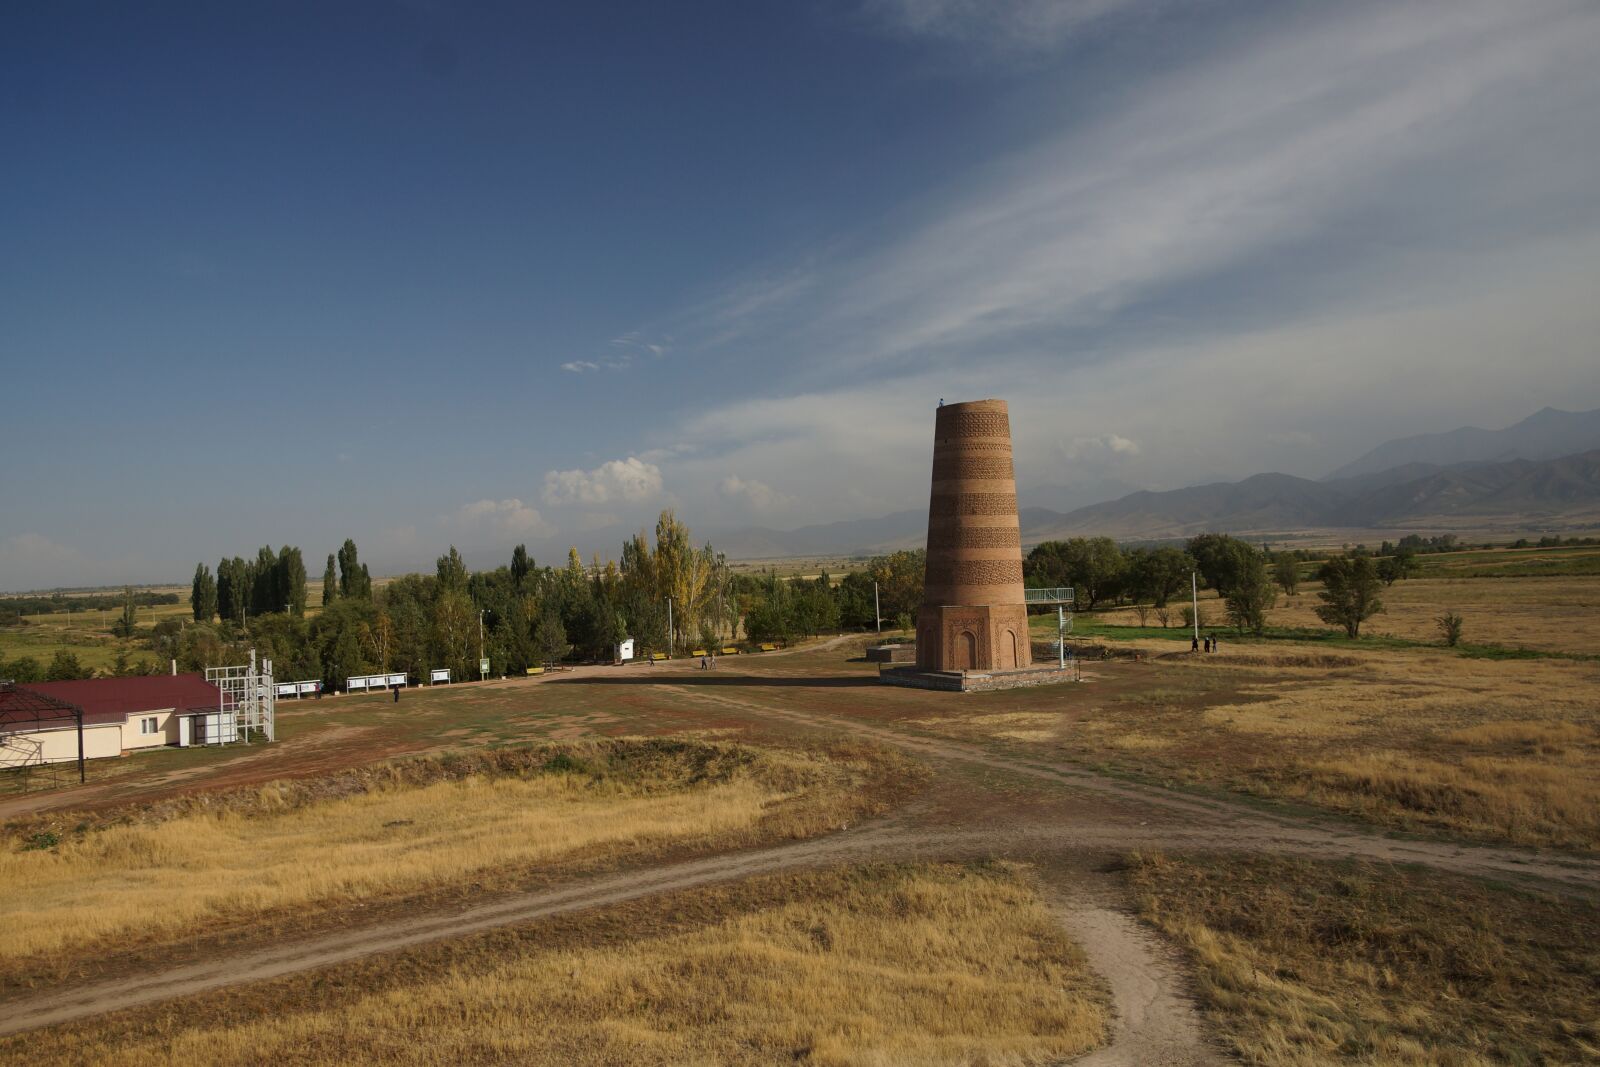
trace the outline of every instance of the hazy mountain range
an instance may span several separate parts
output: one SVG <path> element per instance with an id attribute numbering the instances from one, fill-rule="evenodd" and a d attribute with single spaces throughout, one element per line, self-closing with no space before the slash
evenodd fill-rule
<path id="1" fill-rule="evenodd" d="M 1167 491 L 1133 491 L 1086 505 L 1057 510 L 1086 488 L 1054 486 L 1019 491 L 1022 538 L 1026 545 L 1053 538 L 1102 534 L 1125 539 L 1157 539 L 1188 536 L 1206 530 L 1259 534 L 1284 534 L 1328 528 L 1425 530 L 1470 526 L 1600 524 L 1600 410 L 1576 413 L 1547 408 L 1509 428 L 1493 431 L 1470 427 L 1388 441 L 1320 481 L 1276 473 Z M 920 546 L 926 533 L 926 509 L 913 509 L 876 518 L 815 525 L 787 531 L 750 527 L 712 532 L 709 539 L 732 558 L 750 559 L 853 554 Z"/>
<path id="2" fill-rule="evenodd" d="M 1568 412 L 1548 407 L 1512 426 L 1498 431 L 1467 426 L 1443 433 L 1417 435 L 1389 441 L 1329 474 L 1328 481 L 1385 471 L 1410 464 L 1427 464 L 1439 467 L 1476 462 L 1502 462 L 1516 459 L 1535 460 L 1553 459 L 1600 448 L 1600 411 Z"/>

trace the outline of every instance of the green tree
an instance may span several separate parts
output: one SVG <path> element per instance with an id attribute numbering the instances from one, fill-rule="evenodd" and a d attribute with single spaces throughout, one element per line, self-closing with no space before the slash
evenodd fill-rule
<path id="1" fill-rule="evenodd" d="M 251 587 L 249 566 L 242 557 L 235 557 L 219 561 L 217 573 L 218 595 L 218 614 L 222 621 L 243 625 L 248 613 Z"/>
<path id="2" fill-rule="evenodd" d="M 45 670 L 34 657 L 24 656 L 8 662 L 0 661 L 0 680 L 22 683 L 36 682 L 45 680 Z"/>
<path id="3" fill-rule="evenodd" d="M 902 614 L 914 614 L 923 601 L 926 566 L 926 551 L 921 549 L 896 551 L 886 556 L 873 557 L 864 572 L 868 581 L 877 583 L 880 613 L 886 624 Z"/>
<path id="4" fill-rule="evenodd" d="M 1463 634 L 1464 624 L 1464 617 L 1452 610 L 1436 618 L 1435 623 L 1446 645 L 1450 647 L 1458 646 Z"/>
<path id="5" fill-rule="evenodd" d="M 340 573 L 339 588 L 341 597 L 368 600 L 372 599 L 372 588 L 370 575 L 365 566 L 359 560 L 357 547 L 353 539 L 347 538 L 337 554 Z"/>
<path id="6" fill-rule="evenodd" d="M 336 571 L 336 557 L 331 552 L 328 556 L 323 578 L 322 595 L 322 603 L 324 608 L 335 601 L 339 594 L 339 589 Z"/>
<path id="7" fill-rule="evenodd" d="M 250 615 L 255 616 L 284 611 L 284 603 L 280 600 L 281 586 L 278 563 L 280 558 L 268 545 L 259 549 L 251 571 Z"/>
<path id="8" fill-rule="evenodd" d="M 217 614 L 217 586 L 210 570 L 203 562 L 197 565 L 191 589 L 191 599 L 192 617 L 197 622 L 209 623 Z"/>
<path id="9" fill-rule="evenodd" d="M 1135 598 L 1148 598 L 1157 609 L 1166 607 L 1170 598 L 1188 585 L 1191 573 L 1196 569 L 1195 561 L 1183 550 L 1170 546 L 1153 549 L 1138 549 L 1128 555 L 1128 583 Z"/>
<path id="10" fill-rule="evenodd" d="M 513 551 L 510 569 L 513 587 L 517 591 L 522 591 L 529 575 L 533 569 L 534 563 L 528 554 L 524 544 L 517 544 Z"/>
<path id="11" fill-rule="evenodd" d="M 571 649 L 565 628 L 558 613 L 553 610 L 548 610 L 541 615 L 535 630 L 534 637 L 535 648 L 543 663 L 557 663 L 564 659 Z"/>
<path id="12" fill-rule="evenodd" d="M 468 582 L 468 570 L 461 555 L 454 545 L 451 545 L 446 555 L 439 557 L 436 562 L 436 576 L 441 589 L 460 592 L 466 590 Z"/>
<path id="13" fill-rule="evenodd" d="M 132 586 L 125 586 L 124 593 L 124 601 L 119 618 L 112 626 L 112 633 L 118 637 L 129 638 L 136 633 L 136 606 Z"/>
<path id="14" fill-rule="evenodd" d="M 87 679 L 93 675 L 93 671 L 80 663 L 76 655 L 69 650 L 63 649 L 56 652 L 44 673 L 44 681 L 57 681 Z"/>
<path id="15" fill-rule="evenodd" d="M 1268 574 L 1265 554 L 1252 549 L 1233 577 L 1232 586 L 1225 600 L 1229 620 L 1240 633 L 1250 632 L 1259 636 L 1265 628 L 1267 611 L 1275 604 L 1276 594 Z"/>
<path id="16" fill-rule="evenodd" d="M 476 647 L 477 619 L 470 600 L 464 592 L 459 590 L 441 589 L 434 604 L 433 619 L 433 641 L 439 665 L 452 669 L 452 678 L 461 679 L 476 676 L 475 666 L 470 657 Z"/>
<path id="17" fill-rule="evenodd" d="M 280 549 L 275 566 L 275 610 L 288 613 L 297 617 L 303 617 L 307 599 L 307 576 L 300 548 L 285 545 Z"/>
<path id="18" fill-rule="evenodd" d="M 1251 566 L 1251 561 L 1259 551 L 1251 545 L 1227 534 L 1208 533 L 1199 535 L 1188 542 L 1187 551 L 1196 562 L 1198 570 L 1208 585 L 1225 598 Z"/>
<path id="19" fill-rule="evenodd" d="M 1037 584 L 1048 586 L 1071 585 L 1088 611 L 1092 610 L 1101 602 L 1117 594 L 1122 587 L 1127 571 L 1127 559 L 1115 542 L 1108 537 L 1074 538 L 1064 542 L 1043 542 L 1028 557 L 1035 562 L 1034 575 Z"/>
<path id="20" fill-rule="evenodd" d="M 1319 597 L 1324 603 L 1315 609 L 1319 618 L 1330 624 L 1342 627 L 1349 638 L 1359 638 L 1361 623 L 1385 609 L 1379 597 L 1381 583 L 1371 556 L 1337 556 L 1326 561 L 1318 574 L 1324 587 Z"/>
<path id="21" fill-rule="evenodd" d="M 1397 581 L 1411 576 L 1419 569 L 1414 555 L 1408 552 L 1403 552 L 1380 558 L 1377 564 L 1377 575 L 1386 586 L 1391 586 Z"/>
<path id="22" fill-rule="evenodd" d="M 1273 563 L 1274 578 L 1278 585 L 1286 595 L 1292 596 L 1297 594 L 1300 573 L 1298 559 L 1290 552 L 1284 551 L 1276 554 Z"/>

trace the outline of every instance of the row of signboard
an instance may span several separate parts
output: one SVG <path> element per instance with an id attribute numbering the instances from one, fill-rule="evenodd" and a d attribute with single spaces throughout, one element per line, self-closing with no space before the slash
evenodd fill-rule
<path id="1" fill-rule="evenodd" d="M 347 691 L 356 691 L 391 688 L 408 685 L 408 675 L 403 672 L 348 677 Z M 317 694 L 323 690 L 323 683 L 320 679 L 275 684 L 274 689 L 276 697 L 294 697 Z M 429 673 L 429 684 L 449 684 L 452 680 L 451 669 L 431 669 Z M 480 665 L 480 673 L 487 674 L 489 661 L 483 660 Z"/>

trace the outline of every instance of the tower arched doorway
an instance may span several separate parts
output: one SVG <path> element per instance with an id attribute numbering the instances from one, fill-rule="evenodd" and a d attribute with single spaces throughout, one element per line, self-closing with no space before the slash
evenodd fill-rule
<path id="1" fill-rule="evenodd" d="M 963 630 L 955 636 L 952 668 L 956 670 L 972 670 L 976 665 L 977 655 L 976 638 L 974 633 L 970 630 Z"/>

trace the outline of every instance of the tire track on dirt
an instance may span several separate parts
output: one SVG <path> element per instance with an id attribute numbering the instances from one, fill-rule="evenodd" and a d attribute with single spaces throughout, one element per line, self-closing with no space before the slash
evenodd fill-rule
<path id="1" fill-rule="evenodd" d="M 1390 863 L 1413 863 L 1480 877 L 1544 880 L 1590 891 L 1600 890 L 1600 861 L 1564 856 L 1547 856 L 1530 850 L 1397 838 L 1355 828 L 1330 829 L 1292 816 L 1271 814 L 1221 799 L 1194 798 L 1150 785 L 1127 782 L 1070 765 L 1000 755 L 961 741 L 929 738 L 887 727 L 743 701 L 720 694 L 695 691 L 694 698 L 721 704 L 753 716 L 775 718 L 791 724 L 861 736 L 941 761 L 974 764 L 1111 797 L 1143 812 L 1145 822 L 1121 831 L 1135 838 L 1154 838 L 1152 847 L 1175 846 L 1233 850 L 1296 853 L 1318 858 L 1358 858 Z M 1164 814 L 1173 820 L 1151 830 L 1145 823 Z"/>

